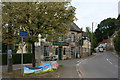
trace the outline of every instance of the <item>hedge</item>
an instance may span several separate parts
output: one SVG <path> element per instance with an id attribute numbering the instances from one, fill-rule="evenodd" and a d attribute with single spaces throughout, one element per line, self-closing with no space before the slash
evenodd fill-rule
<path id="1" fill-rule="evenodd" d="M 32 63 L 32 53 L 24 53 L 23 56 L 23 62 L 24 64 L 28 63 Z M 12 58 L 13 64 L 21 64 L 21 54 L 15 53 L 13 55 L 12 53 Z M 1 55 L 2 55 L 2 65 L 7 65 L 7 53 L 5 54 L 6 53 L 3 54 L 4 53 L 0 54 Z"/>

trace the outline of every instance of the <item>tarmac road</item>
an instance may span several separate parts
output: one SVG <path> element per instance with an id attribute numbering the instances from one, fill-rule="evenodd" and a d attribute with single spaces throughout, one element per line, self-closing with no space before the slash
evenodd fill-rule
<path id="1" fill-rule="evenodd" d="M 81 60 L 79 60 L 77 65 L 76 65 L 81 74 L 81 77 L 84 78 L 118 78 L 118 69 L 119 71 L 118 67 L 119 69 L 118 64 L 118 57 L 113 54 L 114 53 L 108 52 L 102 52 L 104 53 L 99 53 L 92 57 Z"/>

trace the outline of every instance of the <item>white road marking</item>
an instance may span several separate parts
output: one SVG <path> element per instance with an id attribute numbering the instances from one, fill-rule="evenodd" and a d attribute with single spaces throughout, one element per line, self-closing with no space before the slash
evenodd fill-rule
<path id="1" fill-rule="evenodd" d="M 76 70 L 80 79 L 81 78 L 83 77 L 81 75 L 80 72 L 77 67 L 80 65 L 78 63 L 76 66 Z"/>
<path id="2" fill-rule="evenodd" d="M 113 63 L 109 61 L 111 64 Z"/>
<path id="3" fill-rule="evenodd" d="M 111 64 L 113 63 L 110 61 L 108 61 L 110 60 L 106 58 L 107 61 Z"/>

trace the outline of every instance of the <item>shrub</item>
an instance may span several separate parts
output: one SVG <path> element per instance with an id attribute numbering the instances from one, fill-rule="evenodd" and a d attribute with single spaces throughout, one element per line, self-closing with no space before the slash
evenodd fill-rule
<path id="1" fill-rule="evenodd" d="M 120 30 L 117 35 L 114 39 L 114 45 L 115 49 L 119 54 L 120 56 Z"/>
<path id="2" fill-rule="evenodd" d="M 15 53 L 13 53 L 12 56 L 13 64 L 21 64 L 21 54 Z M 32 53 L 24 53 L 23 56 L 23 62 L 24 64 L 28 63 L 32 63 Z M 7 53 L 5 54 L 4 52 L 4 54 L 0 54 L 1 55 L 2 55 L 2 65 L 7 65 Z"/>

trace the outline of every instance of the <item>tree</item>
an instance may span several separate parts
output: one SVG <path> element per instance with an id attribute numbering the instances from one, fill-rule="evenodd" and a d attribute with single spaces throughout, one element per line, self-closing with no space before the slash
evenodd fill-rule
<path id="1" fill-rule="evenodd" d="M 89 35 L 91 41 L 92 32 L 91 32 L 89 27 L 86 27 L 86 31 Z"/>
<path id="2" fill-rule="evenodd" d="M 7 32 L 6 30 L 7 30 L 8 26 L 9 26 L 11 27 L 12 32 L 16 33 L 14 35 L 16 35 L 15 38 L 19 39 L 18 32 L 20 30 L 27 31 L 28 35 L 28 37 L 24 39 L 26 42 L 30 42 L 32 44 L 33 62 L 33 66 L 35 66 L 35 49 L 34 42 L 38 41 L 38 37 L 37 39 L 39 32 L 42 36 L 42 38 L 47 38 L 47 41 L 52 41 L 53 38 L 58 38 L 56 37 L 61 36 L 63 37 L 68 33 L 69 29 L 65 24 L 69 24 L 76 20 L 75 13 L 75 7 L 71 6 L 70 7 L 70 2 L 21 2 L 17 3 L 13 2 L 12 3 L 8 2 L 6 3 L 2 3 L 4 4 L 3 9 L 3 26 L 5 26 L 7 24 L 9 25 L 4 27 L 5 31 L 3 31 L 3 34 Z M 8 34 L 12 36 L 13 36 L 13 34 Z M 11 22 L 11 26 L 10 24 Z M 8 35 L 7 33 L 6 35 Z"/>
<path id="3" fill-rule="evenodd" d="M 117 35 L 114 39 L 114 45 L 115 49 L 118 53 L 119 57 L 120 55 L 120 31 L 118 31 Z"/>
<path id="4" fill-rule="evenodd" d="M 120 57 L 120 14 L 117 19 L 118 20 L 117 25 L 118 26 L 116 30 L 117 31 L 117 35 L 114 39 L 114 45 L 115 49 Z"/>
<path id="5" fill-rule="evenodd" d="M 109 36 L 110 36 L 114 33 L 118 26 L 116 25 L 117 19 L 113 18 L 106 18 L 108 19 L 104 19 L 103 22 L 102 20 L 100 24 L 98 24 L 98 27 L 95 31 L 95 36 L 97 40 L 97 43 L 101 42 L 103 39 L 107 39 L 108 37 Z"/>
<path id="6" fill-rule="evenodd" d="M 116 24 L 118 25 L 116 26 L 118 26 L 116 30 L 120 29 L 120 15 L 119 14 L 117 20 L 118 20 Z"/>
<path id="7" fill-rule="evenodd" d="M 93 35 L 93 41 L 91 45 L 92 49 L 93 52 L 95 50 L 93 49 L 97 46 L 96 42 L 96 38 L 94 32 Z M 88 34 L 91 42 L 92 38 L 92 33 L 90 28 L 88 27 L 86 27 L 86 31 Z"/>

